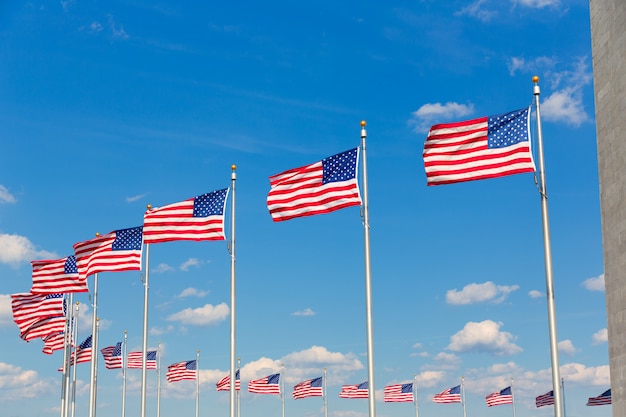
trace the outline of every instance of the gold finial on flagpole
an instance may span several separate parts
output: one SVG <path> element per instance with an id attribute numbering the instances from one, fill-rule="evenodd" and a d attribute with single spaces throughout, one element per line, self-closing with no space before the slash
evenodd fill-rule
<path id="1" fill-rule="evenodd" d="M 363 120 L 360 122 L 361 127 L 365 128 L 364 127 L 366 126 L 366 122 L 367 121 Z"/>
<path id="2" fill-rule="evenodd" d="M 96 237 L 100 237 L 100 233 L 98 232 L 96 232 L 95 235 Z"/>
<path id="3" fill-rule="evenodd" d="M 535 76 L 532 77 L 532 82 L 535 83 L 535 84 L 539 82 L 539 77 L 535 75 Z"/>
<path id="4" fill-rule="evenodd" d="M 147 210 L 151 210 L 152 209 L 152 205 L 150 204 L 149 204 L 145 207 L 147 207 Z"/>
<path id="5" fill-rule="evenodd" d="M 231 170 L 235 171 L 237 168 L 238 167 L 234 164 L 231 165 Z"/>

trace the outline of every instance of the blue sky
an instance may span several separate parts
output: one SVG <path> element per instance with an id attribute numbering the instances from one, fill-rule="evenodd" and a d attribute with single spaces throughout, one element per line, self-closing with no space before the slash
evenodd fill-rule
<path id="1" fill-rule="evenodd" d="M 22 342 L 10 311 L 10 295 L 31 289 L 31 260 L 72 255 L 72 245 L 101 233 L 141 225 L 146 204 L 160 206 L 230 186 L 231 164 L 237 164 L 237 352 L 242 364 L 242 383 L 276 372 L 286 364 L 287 416 L 323 416 L 321 399 L 291 400 L 291 387 L 302 380 L 318 377 L 328 368 L 328 404 L 330 417 L 366 417 L 368 401 L 339 399 L 340 386 L 367 380 L 363 230 L 358 208 L 273 224 L 265 203 L 271 175 L 360 145 L 360 120 L 367 120 L 375 379 L 379 417 L 414 416 L 412 404 L 383 404 L 383 386 L 412 380 L 417 374 L 420 415 L 462 415 L 461 406 L 434 404 L 431 396 L 464 380 L 467 416 L 510 416 L 511 406 L 486 407 L 484 396 L 514 383 L 517 417 L 553 416 L 552 407 L 534 408 L 534 398 L 551 390 L 551 380 L 540 199 L 531 174 L 427 188 L 421 155 L 426 134 L 431 124 L 498 114 L 528 106 L 533 99 L 531 76 L 539 75 L 559 346 L 567 416 L 609 417 L 612 407 L 585 407 L 586 399 L 609 389 L 609 375 L 588 3 L 580 0 L 333 2 L 246 2 L 183 4 L 177 2 L 68 0 L 59 2 L 11 2 L 0 5 L 0 136 L 0 387 L 0 401 L 10 417 L 57 416 L 60 403 L 60 352 L 44 356 L 40 341 Z M 149 347 L 162 346 L 161 367 L 200 356 L 200 411 L 227 415 L 229 395 L 214 388 L 229 369 L 230 260 L 225 242 L 170 242 L 150 247 Z M 143 288 L 138 271 L 99 275 L 100 347 L 116 344 L 128 330 L 128 350 L 139 350 L 142 343 Z M 97 416 L 119 416 L 121 373 L 106 369 L 99 359 Z M 161 415 L 194 413 L 194 382 L 165 383 L 163 371 Z M 241 416 L 280 414 L 280 398 L 242 392 Z M 89 403 L 89 364 L 78 364 L 77 415 L 86 415 Z M 139 414 L 141 371 L 128 371 L 127 414 Z M 90 335 L 90 295 L 80 294 L 80 340 Z M 148 415 L 156 415 L 156 372 L 148 374 Z"/>

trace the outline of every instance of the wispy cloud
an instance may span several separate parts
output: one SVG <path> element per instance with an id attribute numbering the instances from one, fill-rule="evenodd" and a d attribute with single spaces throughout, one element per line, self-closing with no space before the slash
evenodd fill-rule
<path id="1" fill-rule="evenodd" d="M 491 9 L 486 6 L 487 0 L 475 0 L 475 1 L 462 8 L 462 9 L 454 14 L 458 16 L 461 15 L 467 15 L 475 18 L 483 22 L 488 22 L 494 18 L 497 14 L 496 10 Z"/>
<path id="2" fill-rule="evenodd" d="M 180 265 L 179 269 L 183 271 L 187 271 L 192 267 L 199 267 L 203 262 L 199 260 L 196 258 L 189 258 L 189 259 Z"/>
<path id="3" fill-rule="evenodd" d="M 528 73 L 532 71 L 534 75 L 541 73 L 546 73 L 541 78 L 546 80 L 552 92 L 541 103 L 542 115 L 546 121 L 561 122 L 577 127 L 591 119 L 585 110 L 583 102 L 583 89 L 592 83 L 593 76 L 589 66 L 588 57 L 581 57 L 570 65 L 570 69 L 561 71 L 555 71 L 557 61 L 551 58 L 541 57 L 530 60 L 520 57 L 514 57 L 509 60 L 508 68 L 511 75 L 520 72 Z"/>
<path id="4" fill-rule="evenodd" d="M 148 193 L 143 193 L 145 194 L 141 194 L 129 197 L 126 197 L 126 202 L 131 203 L 131 202 L 135 202 L 144 198 L 147 194 Z"/>
<path id="5" fill-rule="evenodd" d="M 190 287 L 185 289 L 178 295 L 178 298 L 193 297 L 203 298 L 204 297 L 210 292 L 206 291 L 202 291 L 195 288 Z"/>
<path id="6" fill-rule="evenodd" d="M 469 284 L 459 291 L 460 290 L 455 289 L 447 291 L 446 296 L 446 300 L 448 304 L 457 305 L 463 305 L 484 302 L 488 302 L 499 303 L 503 302 L 510 293 L 520 288 L 518 285 L 508 286 L 501 286 L 489 281 L 487 282 L 480 284 L 475 283 Z"/>
<path id="7" fill-rule="evenodd" d="M 15 197 L 9 192 L 7 188 L 2 185 L 0 185 L 0 204 L 3 203 L 14 203 L 17 201 Z"/>
<path id="8" fill-rule="evenodd" d="M 417 110 L 412 113 L 412 116 L 408 124 L 414 126 L 414 131 L 418 133 L 427 132 L 432 124 L 452 121 L 455 119 L 469 115 L 473 112 L 473 105 L 471 104 L 467 105 L 454 102 L 448 102 L 444 104 L 438 103 L 428 103 L 423 105 Z"/>
<path id="9" fill-rule="evenodd" d="M 539 298 L 543 296 L 544 294 L 540 291 L 536 290 L 532 290 L 528 292 L 528 295 L 532 298 Z"/>
<path id="10" fill-rule="evenodd" d="M 129 38 L 129 36 L 122 26 L 117 23 L 112 15 L 108 15 L 108 22 L 112 35 L 114 39 L 122 39 L 124 40 Z"/>
<path id="11" fill-rule="evenodd" d="M 292 313 L 293 316 L 313 316 L 316 314 L 312 309 L 308 308 L 306 308 L 306 309 Z"/>
<path id="12" fill-rule="evenodd" d="M 532 8 L 556 7 L 560 5 L 560 0 L 513 0 L 513 3 Z"/>
<path id="13" fill-rule="evenodd" d="M 159 273 L 173 271 L 176 269 L 165 263 L 161 263 L 152 269 L 152 272 L 157 273 Z"/>

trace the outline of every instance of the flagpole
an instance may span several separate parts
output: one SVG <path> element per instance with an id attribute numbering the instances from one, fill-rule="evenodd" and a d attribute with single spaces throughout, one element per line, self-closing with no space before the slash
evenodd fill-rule
<path id="1" fill-rule="evenodd" d="M 91 380 L 90 385 L 89 415 L 89 417 L 95 417 L 95 385 L 96 372 L 95 368 L 97 356 L 96 357 L 97 345 L 95 342 L 97 315 L 97 304 L 98 282 L 98 273 L 94 273 L 94 282 L 93 301 L 92 306 L 93 310 L 92 315 L 92 347 L 90 369 Z M 100 236 L 100 234 L 96 232 L 96 237 Z"/>
<path id="2" fill-rule="evenodd" d="M 196 363 L 196 405 L 195 403 L 196 408 L 196 412 L 195 417 L 199 417 L 199 368 L 199 364 L 200 350 L 197 350 Z"/>
<path id="3" fill-rule="evenodd" d="M 564 417 L 565 417 L 566 413 L 565 398 L 564 381 L 563 377 L 562 379 L 561 377 L 562 394 L 563 402 L 563 413 Z"/>
<path id="4" fill-rule="evenodd" d="M 415 412 L 415 417 L 418 417 L 418 393 L 417 382 L 417 378 L 416 374 L 414 374 L 414 378 L 413 387 L 414 392 Z"/>
<path id="5" fill-rule="evenodd" d="M 76 388 L 76 357 L 74 358 L 73 377 L 71 400 L 71 416 L 74 417 L 75 415 Z M 75 309 L 75 318 L 73 317 L 75 323 L 72 335 L 73 340 L 77 340 L 77 334 L 79 314 L 79 302 L 76 302 Z M 69 371 L 68 374 L 69 377 Z M 92 342 L 93 344 L 93 339 Z M 69 383 L 68 386 L 69 388 Z"/>
<path id="6" fill-rule="evenodd" d="M 536 106 L 537 128 L 538 156 L 539 162 L 540 192 L 542 215 L 546 284 L 546 293 L 548 308 L 548 317 L 553 389 L 554 397 L 554 417 L 561 417 L 563 408 L 562 397 L 560 382 L 560 376 L 558 352 L 558 343 L 556 325 L 555 300 L 552 270 L 552 259 L 551 252 L 547 197 L 544 160 L 543 144 L 539 97 L 540 93 L 539 80 L 539 76 L 533 76 L 532 80 L 534 84 L 533 92 Z"/>
<path id="7" fill-rule="evenodd" d="M 122 374 L 123 378 L 122 393 L 122 412 L 121 417 L 125 417 L 125 412 L 126 390 L 126 383 L 127 349 L 127 330 L 124 330 L 123 352 L 122 353 Z"/>
<path id="8" fill-rule="evenodd" d="M 237 401 L 237 417 L 240 417 L 240 406 L 241 402 L 240 391 L 236 391 Z M 240 370 L 240 358 L 238 358 L 237 370 L 241 371 Z M 237 382 L 235 378 L 235 389 L 236 387 L 236 382 Z M 232 383 L 232 380 L 231 381 Z"/>
<path id="9" fill-rule="evenodd" d="M 145 243 L 146 260 L 145 258 L 144 292 L 143 327 L 142 363 L 142 379 L 141 402 L 141 417 L 146 417 L 146 397 L 147 365 L 146 367 L 147 359 L 148 327 L 148 305 L 149 283 L 149 251 L 150 245 Z M 148 205 L 148 210 L 150 210 L 152 206 Z"/>
<path id="10" fill-rule="evenodd" d="M 324 417 L 328 417 L 327 395 L 326 381 L 327 369 L 328 368 L 324 368 L 323 379 L 323 395 L 324 413 Z"/>
<path id="11" fill-rule="evenodd" d="M 96 412 L 97 410 L 96 406 L 97 402 L 97 387 L 98 369 L 97 354 L 97 350 L 99 335 L 99 318 L 96 318 L 96 332 L 94 337 L 92 334 L 92 358 L 94 358 L 94 352 L 95 354 L 95 359 L 96 363 L 94 365 L 94 394 L 93 409 L 94 409 L 93 413 L 94 417 L 96 416 Z M 94 349 L 94 342 L 96 347 Z M 95 338 L 95 343 L 94 341 Z"/>
<path id="12" fill-rule="evenodd" d="M 231 258 L 231 282 L 230 289 L 231 295 L 230 303 L 231 307 L 230 324 L 230 394 L 229 398 L 230 404 L 230 417 L 235 417 L 235 393 L 236 383 L 235 368 L 236 350 L 235 348 L 236 336 L 236 257 L 235 247 L 236 240 L 235 236 L 236 226 L 235 216 L 236 212 L 236 164 L 231 165 L 231 218 L 231 238 L 229 246 L 229 250 Z"/>
<path id="13" fill-rule="evenodd" d="M 282 371 L 280 376 L 281 388 L 281 399 L 282 417 L 285 417 L 285 391 L 284 393 L 285 380 L 284 382 L 285 377 L 284 373 L 285 369 L 284 363 L 282 363 Z"/>
<path id="14" fill-rule="evenodd" d="M 461 381 L 461 388 L 462 400 L 463 416 L 466 417 L 466 405 L 465 401 L 464 382 L 464 376 L 462 376 Z"/>
<path id="15" fill-rule="evenodd" d="M 363 202 L 362 209 L 362 214 L 364 230 L 365 273 L 366 299 L 366 316 L 367 338 L 368 387 L 368 395 L 369 417 L 376 417 L 375 400 L 374 360 L 373 359 L 374 351 L 373 338 L 372 299 L 371 278 L 370 255 L 369 215 L 368 196 L 367 164 L 366 151 L 366 141 L 367 133 L 365 128 L 366 124 L 365 119 L 360 122 L 361 128 L 362 173 Z"/>
<path id="16" fill-rule="evenodd" d="M 157 376 L 158 374 L 157 381 L 157 417 L 160 417 L 160 411 L 161 389 L 161 355 L 160 350 L 161 342 L 158 342 L 157 353 L 158 358 L 157 367 Z"/>
<path id="17" fill-rule="evenodd" d="M 69 346 L 71 342 L 73 329 L 71 325 L 73 316 L 73 293 L 70 293 L 68 303 L 70 307 L 66 312 L 66 320 L 64 332 L 64 353 L 63 358 L 64 358 L 62 378 L 61 412 L 61 417 L 65 417 L 68 415 L 69 405 L 69 387 L 70 383 L 69 366 L 70 353 L 71 351 Z"/>
<path id="18" fill-rule="evenodd" d="M 513 382 L 513 378 L 511 378 L 511 388 L 510 386 L 512 401 L 513 417 L 516 417 L 515 405 L 514 396 Z"/>

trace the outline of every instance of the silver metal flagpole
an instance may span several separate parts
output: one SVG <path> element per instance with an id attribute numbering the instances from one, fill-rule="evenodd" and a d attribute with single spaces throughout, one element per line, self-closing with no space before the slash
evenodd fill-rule
<path id="1" fill-rule="evenodd" d="M 95 338 L 97 318 L 97 304 L 98 282 L 98 273 L 94 273 L 94 285 L 92 307 L 93 311 L 92 318 L 92 348 L 90 372 L 91 377 L 90 388 L 89 417 L 95 417 L 95 395 L 96 385 L 95 381 L 96 377 L 96 371 L 95 367 L 97 358 L 96 354 L 97 346 Z M 96 237 L 100 236 L 100 234 L 96 232 Z"/>
<path id="2" fill-rule="evenodd" d="M 199 372 L 200 370 L 199 366 L 199 362 L 200 350 L 197 350 L 196 363 L 196 402 L 195 404 L 196 408 L 196 412 L 195 417 L 199 417 L 199 381 L 200 377 Z"/>
<path id="3" fill-rule="evenodd" d="M 235 417 L 235 396 L 236 372 L 235 368 L 236 364 L 236 351 L 235 347 L 236 337 L 236 254 L 235 250 L 236 236 L 235 238 L 236 224 L 235 218 L 236 210 L 236 164 L 231 166 L 232 171 L 231 176 L 231 238 L 229 246 L 229 250 L 231 258 L 231 283 L 230 290 L 231 294 L 230 301 L 231 308 L 230 323 L 230 394 L 229 398 L 230 402 L 230 417 Z"/>
<path id="4" fill-rule="evenodd" d="M 75 415 L 76 390 L 76 349 L 74 352 L 74 361 L 72 382 L 71 405 L 71 416 L 74 417 Z M 81 303 L 76 302 L 75 308 L 75 312 L 74 316 L 75 316 L 74 322 L 75 324 L 72 335 L 73 340 L 77 340 L 79 312 L 79 304 Z"/>
<path id="5" fill-rule="evenodd" d="M 514 392 L 513 385 L 513 378 L 511 378 L 511 384 L 510 389 L 511 391 L 512 401 L 513 417 L 516 417 L 515 404 Z"/>
<path id="6" fill-rule="evenodd" d="M 466 417 L 466 404 L 465 400 L 464 383 L 464 376 L 462 376 L 461 381 L 461 388 L 462 400 L 463 416 Z"/>
<path id="7" fill-rule="evenodd" d="M 415 412 L 415 417 L 418 417 L 418 395 L 417 378 L 416 374 L 414 374 L 414 378 L 413 387 L 414 392 Z"/>
<path id="8" fill-rule="evenodd" d="M 68 302 L 69 308 L 66 309 L 66 319 L 64 331 L 64 346 L 62 382 L 61 411 L 61 417 L 65 417 L 68 415 L 69 405 L 69 390 L 70 384 L 69 363 L 71 350 L 69 345 L 71 344 L 73 328 L 72 329 L 73 307 L 73 293 L 70 293 Z"/>
<path id="9" fill-rule="evenodd" d="M 565 396 L 564 384 L 564 380 L 562 377 L 561 380 L 562 391 L 563 405 L 563 413 L 564 417 L 565 417 L 566 413 Z"/>
<path id="10" fill-rule="evenodd" d="M 93 402 L 94 410 L 94 417 L 96 416 L 96 412 L 97 410 L 96 406 L 97 402 L 97 386 L 98 372 L 97 349 L 99 338 L 99 317 L 96 320 L 96 327 L 95 342 L 96 348 L 93 347 L 94 340 L 92 336 L 92 355 L 95 350 L 96 354 L 95 358 L 96 362 L 94 366 L 95 373 L 94 374 L 94 404 Z"/>
<path id="11" fill-rule="evenodd" d="M 328 413 L 327 394 L 326 382 L 327 378 L 326 376 L 327 374 L 327 368 L 324 368 L 323 379 L 323 395 L 324 413 L 324 417 L 328 417 Z"/>
<path id="12" fill-rule="evenodd" d="M 361 123 L 362 178 L 363 198 L 362 213 L 364 233 L 365 271 L 366 301 L 366 316 L 367 338 L 368 387 L 368 395 L 369 417 L 376 417 L 375 400 L 375 390 L 374 367 L 373 325 L 371 277 L 370 256 L 370 237 L 369 233 L 370 229 L 369 218 L 368 191 L 367 169 L 366 146 L 366 141 L 367 133 L 365 128 L 366 124 L 365 119 Z"/>
<path id="13" fill-rule="evenodd" d="M 237 403 L 237 417 L 240 417 L 240 408 L 241 400 L 240 391 L 236 391 Z M 240 358 L 237 359 L 238 363 L 237 365 L 237 369 L 240 373 Z M 236 379 L 235 381 L 235 389 L 236 387 Z M 241 379 L 241 374 L 240 377 Z"/>
<path id="14" fill-rule="evenodd" d="M 282 364 L 282 371 L 280 376 L 281 388 L 280 386 L 281 393 L 281 397 L 282 417 L 285 417 L 285 390 L 284 392 L 285 383 L 284 378 L 285 380 L 285 367 L 283 362 Z"/>
<path id="15" fill-rule="evenodd" d="M 122 374 L 123 378 L 122 393 L 122 412 L 121 417 L 125 417 L 125 412 L 126 390 L 126 381 L 127 359 L 127 330 L 124 330 L 124 336 L 122 356 Z"/>
<path id="16" fill-rule="evenodd" d="M 552 272 L 552 258 L 551 253 L 546 184 L 545 174 L 543 144 L 539 98 L 540 94 L 540 89 L 538 84 L 539 80 L 539 76 L 533 76 L 532 80 L 534 84 L 533 92 L 535 100 L 537 124 L 537 135 L 540 185 L 539 185 L 541 202 L 544 246 L 545 269 L 546 281 L 546 293 L 548 308 L 548 318 L 552 373 L 552 379 L 554 399 L 554 417 L 561 417 L 563 408 L 562 396 L 560 382 L 560 374 L 558 352 L 558 342 L 556 326 L 555 299 Z"/>
<path id="17" fill-rule="evenodd" d="M 148 305 L 149 283 L 149 251 L 150 245 L 146 243 L 145 248 L 146 255 L 145 264 L 144 287 L 144 300 L 143 323 L 143 334 L 142 357 L 142 380 L 141 403 L 141 417 L 146 417 L 146 403 L 147 381 L 147 355 L 148 333 Z M 148 210 L 152 209 L 150 205 L 148 205 Z"/>
<path id="18" fill-rule="evenodd" d="M 157 365 L 157 417 L 160 417 L 160 411 L 161 389 L 161 355 L 160 350 L 161 342 L 158 342 L 157 353 L 158 360 Z"/>

